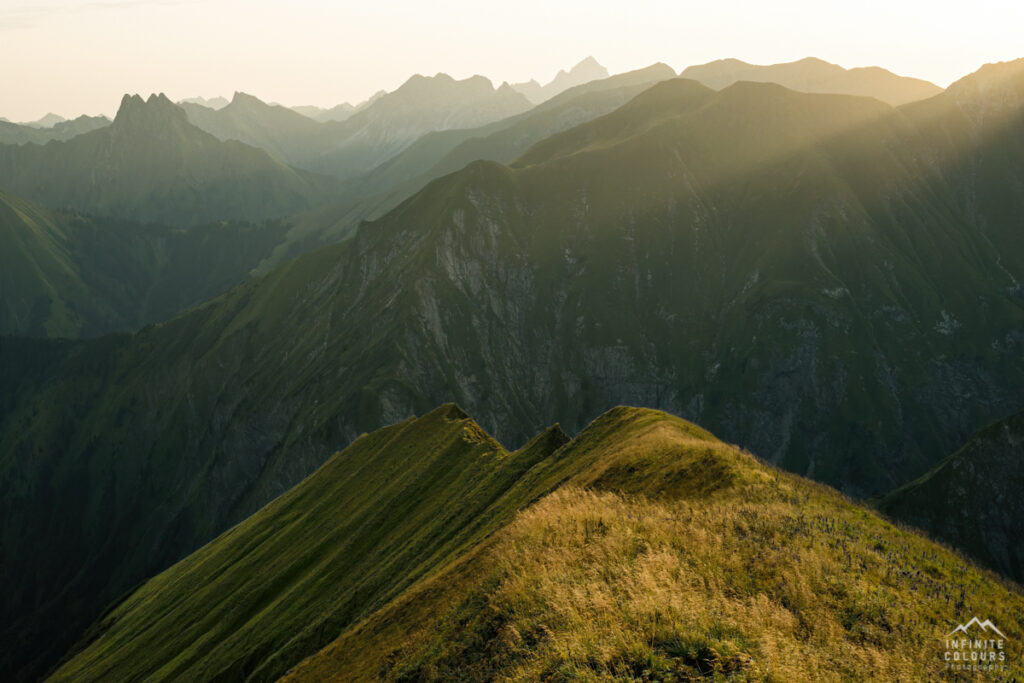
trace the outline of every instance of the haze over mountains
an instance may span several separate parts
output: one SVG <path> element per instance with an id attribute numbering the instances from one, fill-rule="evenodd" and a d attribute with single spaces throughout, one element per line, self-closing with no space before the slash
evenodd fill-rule
<path id="1" fill-rule="evenodd" d="M 567 71 L 561 69 L 550 82 L 542 87 L 535 79 L 522 83 L 512 84 L 512 88 L 526 96 L 533 104 L 539 104 L 570 88 L 595 80 L 604 79 L 609 76 L 609 72 L 592 57 L 588 57 Z"/>
<path id="2" fill-rule="evenodd" d="M 790 63 L 764 66 L 750 64 L 734 59 L 719 60 L 702 65 L 688 67 L 681 72 L 682 77 L 695 79 L 716 90 L 740 81 L 777 83 L 793 90 L 804 92 L 860 95 L 875 98 L 896 106 L 938 95 L 943 90 L 932 83 L 918 79 L 899 76 L 879 67 L 867 67 L 848 69 L 811 57 Z"/>
<path id="3" fill-rule="evenodd" d="M 263 151 L 237 142 L 222 142 L 189 123 L 184 111 L 160 94 L 145 99 L 126 95 L 112 124 L 77 137 L 44 145 L 0 146 L 0 186 L 24 198 L 54 208 L 70 208 L 120 218 L 182 226 L 225 220 L 260 220 L 295 213 L 321 202 L 338 186 L 330 179 L 291 168 Z"/>
<path id="4" fill-rule="evenodd" d="M 795 623 L 841 631 L 855 663 L 884 656 L 894 677 L 921 678 L 932 665 L 891 643 L 925 643 L 924 616 L 941 621 L 982 608 L 1017 635 L 1018 594 L 936 547 L 840 499 L 725 446 L 699 428 L 647 411 L 610 413 L 615 430 L 581 429 L 620 403 L 661 409 L 693 420 L 776 465 L 858 496 L 883 496 L 879 505 L 1020 581 L 1013 545 L 1023 527 L 1013 497 L 1016 426 L 970 434 L 1024 408 L 1024 233 L 1024 60 L 985 67 L 935 96 L 893 108 L 881 95 L 921 87 L 882 73 L 873 97 L 800 92 L 773 83 L 738 82 L 715 91 L 662 65 L 572 86 L 535 107 L 523 93 L 484 78 L 416 77 L 340 122 L 319 122 L 239 92 L 222 109 L 127 95 L 113 123 L 65 141 L 0 146 L 0 331 L 28 337 L 0 337 L 0 518 L 4 519 L 0 578 L 9 589 L 0 602 L 0 670 L 33 681 L 66 655 L 60 677 L 92 679 L 109 666 L 123 677 L 276 677 L 328 646 L 293 675 L 443 677 L 468 660 L 480 676 L 559 669 L 623 676 L 627 660 L 651 675 L 741 672 L 813 678 L 830 665 L 811 650 L 792 669 L 774 665 L 778 648 L 804 648 Z M 574 520 L 589 540 L 626 506 L 636 515 L 692 514 L 706 521 L 750 498 L 786 509 L 779 519 L 750 508 L 746 535 L 714 527 L 740 551 L 756 535 L 787 577 L 812 593 L 791 593 L 755 575 L 744 600 L 767 594 L 771 642 L 734 616 L 754 608 L 721 588 L 752 572 L 709 550 L 708 563 L 731 567 L 727 579 L 699 573 L 713 602 L 733 616 L 728 637 L 709 622 L 695 631 L 660 630 L 625 654 L 558 659 L 558 645 L 594 619 L 585 609 L 547 642 L 539 635 L 553 616 L 524 617 L 510 606 L 553 594 L 526 589 L 500 560 L 522 546 L 537 572 L 552 557 L 529 541 L 537 528 L 512 513 L 550 493 L 555 497 L 523 514 Z M 822 609 L 822 585 L 805 585 L 791 553 L 830 568 L 818 578 L 866 571 L 890 581 L 883 596 L 859 585 Z M 952 523 L 920 503 L 941 494 L 980 518 Z M 612 457 L 640 424 L 672 438 L 645 442 L 622 463 Z M 641 530 L 646 547 L 665 550 L 665 538 L 704 527 Z M 557 552 L 579 560 L 575 528 L 559 526 Z M 987 460 L 1009 475 L 986 483 L 996 494 L 979 499 Z M 451 406 L 407 422 L 453 400 L 471 412 L 508 450 Z M 824 549 L 838 525 L 849 532 L 845 548 Z M 494 621 L 479 604 L 498 604 L 510 621 Z M 398 650 L 393 629 L 407 629 L 411 648 Z M 579 578 L 565 567 L 564 582 L 544 587 L 559 592 Z M 404 525 L 387 516 L 399 508 L 409 512 Z M 238 523 L 219 540 L 156 576 Z M 586 59 L 576 76 L 599 71 Z"/>
<path id="5" fill-rule="evenodd" d="M 51 140 L 65 140 L 90 131 L 105 127 L 110 124 L 110 120 L 103 116 L 93 117 L 83 115 L 71 121 L 63 120 L 56 122 L 51 126 L 40 126 L 28 124 L 17 124 L 4 121 L 0 121 L 0 144 L 10 144 L 19 145 L 29 143 L 44 144 Z"/>

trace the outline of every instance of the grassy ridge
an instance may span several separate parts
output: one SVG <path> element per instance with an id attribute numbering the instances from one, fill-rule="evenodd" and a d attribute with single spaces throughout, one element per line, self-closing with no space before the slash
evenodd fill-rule
<path id="1" fill-rule="evenodd" d="M 830 489 L 776 469 L 680 418 L 647 409 L 617 408 L 601 416 L 571 442 L 555 427 L 510 454 L 453 405 L 362 437 L 288 494 L 136 590 L 93 627 L 77 653 L 57 671 L 52 680 L 273 680 L 285 673 L 288 681 L 357 680 L 688 680 L 708 676 L 763 680 L 919 680 L 944 675 L 943 635 L 975 615 L 993 620 L 1007 636 L 1008 676 L 1020 675 L 1020 641 L 1024 634 L 1024 595 L 934 542 L 892 524 Z"/>
<path id="2" fill-rule="evenodd" d="M 85 638 L 97 641 L 57 673 L 54 680 L 109 679 L 211 680 L 244 674 L 256 680 L 273 680 L 298 660 L 328 643 L 336 633 L 399 593 L 413 581 L 459 552 L 466 544 L 495 528 L 511 512 L 509 501 L 498 502 L 511 483 L 565 441 L 556 427 L 510 454 L 454 406 L 444 406 L 417 420 L 410 420 L 359 438 L 295 489 L 145 585 L 105 617 Z"/>
<path id="3" fill-rule="evenodd" d="M 598 460 L 531 507 L 484 544 L 419 584 L 292 671 L 285 681 L 358 680 L 754 680 L 781 681 L 958 679 L 944 670 L 943 635 L 975 614 L 988 615 L 1008 637 L 1007 678 L 1022 675 L 1020 641 L 1024 633 L 1024 595 L 948 550 L 889 523 L 829 489 L 765 466 L 731 446 L 694 436 L 685 422 L 649 411 L 621 411 L 594 424 L 615 425 L 599 437 L 588 430 L 552 458 L 583 459 L 601 450 Z"/>

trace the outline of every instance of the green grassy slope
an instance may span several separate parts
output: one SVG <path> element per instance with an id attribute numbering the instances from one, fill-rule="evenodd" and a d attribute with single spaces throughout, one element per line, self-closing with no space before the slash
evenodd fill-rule
<path id="1" fill-rule="evenodd" d="M 528 470 L 568 440 L 555 426 L 513 454 L 508 452 L 454 406 L 450 405 L 358 439 L 300 485 L 122 601 L 86 638 L 99 640 L 54 676 L 58 680 L 96 680 L 98 672 L 110 679 L 208 680 L 239 677 L 240 672 L 262 680 L 273 680 L 295 662 L 327 644 L 337 631 L 357 621 L 498 525 L 510 514 L 514 502 L 503 498 L 510 486 Z"/>
<path id="2" fill-rule="evenodd" d="M 1019 494 L 1024 488 L 1024 413 L 1019 413 L 978 431 L 962 448 L 945 459 L 933 470 L 881 498 L 877 503 L 880 510 L 960 549 L 984 565 L 991 567 L 1019 582 L 1024 582 L 1024 502 Z"/>
<path id="3" fill-rule="evenodd" d="M 249 271 L 272 251 L 287 229 L 281 222 L 268 222 L 258 225 L 224 222 L 187 229 L 175 229 L 115 219 L 102 219 L 67 211 L 51 211 L 0 190 L 0 241 L 5 245 L 0 257 L 0 334 L 15 334 L 39 337 L 89 337 L 113 331 L 133 331 L 148 323 L 164 320 L 229 288 L 249 276 Z"/>
<path id="4" fill-rule="evenodd" d="M 1019 640 L 1024 633 L 1024 596 L 934 543 L 891 525 L 833 491 L 769 467 L 686 421 L 651 410 L 617 408 L 602 416 L 572 441 L 551 430 L 511 455 L 452 405 L 423 416 L 361 437 L 294 490 L 143 586 L 108 612 L 51 680 L 273 680 L 292 669 L 286 680 L 390 680 L 687 679 L 714 674 L 771 680 L 918 679 L 943 673 L 942 636 L 977 613 L 993 620 L 1008 637 L 1007 675 L 1020 675 Z"/>
<path id="5" fill-rule="evenodd" d="M 179 318 L 129 337 L 61 347 L 60 358 L 15 386 L 0 386 L 0 514 L 10 521 L 10 542 L 27 550 L 0 568 L 21 601 L 0 615 L 10 632 L 45 634 L 46 623 L 81 630 L 109 600 L 237 523 L 298 482 L 359 434 L 455 399 L 507 444 L 520 443 L 557 418 L 574 431 L 611 406 L 634 402 L 691 417 L 781 466 L 859 494 L 882 493 L 929 470 L 980 425 L 1020 409 L 1023 308 L 1017 283 L 1024 275 L 1024 252 L 1012 219 L 1024 209 L 1022 152 L 1018 119 L 966 118 L 975 99 L 944 94 L 934 121 L 863 98 L 799 94 L 771 85 L 746 84 L 715 93 L 692 82 L 669 80 L 612 114 L 542 142 L 511 167 L 480 161 L 432 183 L 350 241 L 296 259 Z M 31 647 L 0 652 L 12 661 L 32 660 Z M 15 365 L 25 348 L 7 343 L 2 350 Z M 981 187 L 1000 177 L 1000 190 Z"/>
<path id="6" fill-rule="evenodd" d="M 259 220 L 292 214 L 324 201 L 339 187 L 332 179 L 293 169 L 262 151 L 237 142 L 222 142 L 188 123 L 185 112 L 162 96 L 151 96 L 147 102 L 136 96 L 126 96 L 112 125 L 63 141 L 52 141 L 44 145 L 0 145 L 0 188 L 52 208 L 70 207 L 100 215 L 183 226 L 226 220 Z"/>

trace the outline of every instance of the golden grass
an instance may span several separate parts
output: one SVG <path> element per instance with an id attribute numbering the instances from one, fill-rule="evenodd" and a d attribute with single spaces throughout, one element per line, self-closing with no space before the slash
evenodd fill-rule
<path id="1" fill-rule="evenodd" d="M 965 678 L 944 671 L 942 636 L 974 615 L 992 619 L 1008 637 L 1008 676 L 1022 677 L 1021 646 L 1024 642 L 1024 596 L 941 546 L 891 524 L 829 489 L 772 469 L 730 446 L 657 424 L 635 431 L 627 441 L 616 444 L 590 469 L 525 510 L 486 543 L 413 589 L 292 671 L 291 680 L 689 680 L 693 679 L 787 681 L 875 680 L 910 681 Z M 636 481 L 646 482 L 647 493 L 638 493 Z M 724 475 L 726 485 L 708 486 Z"/>

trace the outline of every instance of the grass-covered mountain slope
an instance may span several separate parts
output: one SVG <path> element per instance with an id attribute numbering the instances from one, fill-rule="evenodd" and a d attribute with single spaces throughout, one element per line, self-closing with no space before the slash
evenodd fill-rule
<path id="1" fill-rule="evenodd" d="M 453 404 L 359 438 L 296 488 L 127 598 L 85 638 L 99 640 L 55 678 L 92 680 L 99 671 L 118 679 L 156 678 L 199 680 L 237 677 L 242 670 L 259 679 L 273 680 L 290 666 L 330 642 L 339 630 L 352 624 L 499 526 L 517 507 L 528 503 L 527 492 L 509 498 L 509 490 L 529 471 L 569 439 L 555 426 L 514 453 L 508 452 Z M 182 638 L 168 638 L 171 631 L 181 631 Z"/>
<path id="2" fill-rule="evenodd" d="M 878 503 L 879 509 L 891 516 L 921 529 L 930 535 L 960 549 L 982 563 L 1024 584 L 1024 501 L 1019 493 L 1024 490 L 1024 413 L 1019 413 L 978 431 L 962 448 L 945 459 L 932 471 L 882 498 Z"/>
<path id="3" fill-rule="evenodd" d="M 148 100 L 126 95 L 112 125 L 62 141 L 52 141 L 44 145 L 0 145 L 0 188 L 51 208 L 72 208 L 98 215 L 184 226 L 227 220 L 260 220 L 293 214 L 325 201 L 338 187 L 334 180 L 292 168 L 263 151 L 238 142 L 222 142 L 190 124 L 184 111 L 162 95 L 152 95 Z"/>
<path id="4" fill-rule="evenodd" d="M 272 252 L 287 230 L 284 223 L 269 221 L 259 225 L 228 221 L 181 230 L 108 218 L 97 218 L 70 211 L 51 211 L 0 190 L 0 241 L 5 245 L 0 255 L 0 334 L 15 334 L 36 337 L 90 337 L 115 331 L 133 331 L 149 323 L 165 320 L 220 293 L 249 276 L 249 271 Z"/>
<path id="5" fill-rule="evenodd" d="M 832 679 L 921 680 L 943 674 L 943 635 L 978 613 L 994 621 L 1010 642 L 1006 676 L 1020 675 L 1015 643 L 1024 633 L 1024 596 L 940 546 L 892 525 L 834 491 L 772 468 L 689 423 L 657 411 L 619 407 L 602 416 L 572 441 L 553 428 L 511 455 L 453 405 L 360 438 L 292 491 L 129 595 L 106 614 L 51 680 L 274 680 L 287 671 L 286 681 L 395 680 L 685 679 L 712 676 L 794 681 Z"/>
<path id="6" fill-rule="evenodd" d="M 794 62 L 770 65 L 754 65 L 735 59 L 718 60 L 706 64 L 687 67 L 680 75 L 685 78 L 692 78 L 714 89 L 720 89 L 740 81 L 775 83 L 800 92 L 842 94 L 872 97 L 896 106 L 933 97 L 942 92 L 942 88 L 930 82 L 919 79 L 901 76 L 879 67 L 865 67 L 849 69 L 811 57 Z"/>
<path id="7" fill-rule="evenodd" d="M 9 520 L 9 542 L 25 554 L 0 558 L 0 572 L 22 601 L 4 606 L 1 622 L 38 640 L 3 653 L 13 661 L 39 660 L 32 647 L 57 641 L 45 628 L 84 629 L 108 600 L 184 556 L 283 493 L 361 433 L 455 399 L 507 444 L 518 444 L 557 419 L 574 431 L 614 404 L 646 404 L 694 419 L 775 463 L 857 494 L 883 493 L 930 470 L 980 426 L 1021 408 L 1024 256 L 1017 217 L 1024 211 L 1024 161 L 1019 118 L 968 117 L 978 100 L 952 91 L 926 112 L 896 110 L 872 99 L 795 93 L 774 85 L 742 83 L 717 93 L 692 81 L 675 79 L 649 89 L 612 113 L 540 142 L 511 166 L 481 161 L 437 180 L 348 241 L 286 263 L 187 314 L 134 335 L 78 344 L 24 345 L 4 341 L 0 356 L 14 368 L 28 353 L 32 368 L 0 386 L 0 515 Z"/>

